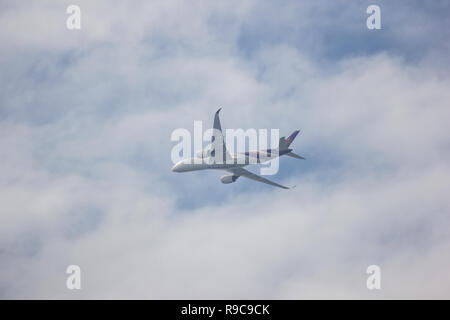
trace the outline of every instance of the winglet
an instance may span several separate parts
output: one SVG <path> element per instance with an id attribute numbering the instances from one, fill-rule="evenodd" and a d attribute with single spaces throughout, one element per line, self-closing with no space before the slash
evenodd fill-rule
<path id="1" fill-rule="evenodd" d="M 221 111 L 222 107 L 221 107 L 216 111 L 216 115 L 217 114 Z"/>

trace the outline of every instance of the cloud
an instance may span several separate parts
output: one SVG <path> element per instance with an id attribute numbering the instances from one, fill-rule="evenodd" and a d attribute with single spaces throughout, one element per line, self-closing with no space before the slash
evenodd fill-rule
<path id="1" fill-rule="evenodd" d="M 0 37 L 3 51 L 0 78 L 0 152 L 2 163 L 0 170 L 0 297 L 7 298 L 449 298 L 450 292 L 448 273 L 449 225 L 449 137 L 447 128 L 450 77 L 442 46 L 435 42 L 412 58 L 405 52 L 420 39 L 425 39 L 435 27 L 434 23 L 410 31 L 400 44 L 393 44 L 400 36 L 389 27 L 392 18 L 414 12 L 427 22 L 438 10 L 428 7 L 423 13 L 415 3 L 401 12 L 382 8 L 386 28 L 371 47 L 363 39 L 375 40 L 364 28 L 364 16 L 357 15 L 362 4 L 353 5 L 346 10 L 321 2 L 289 3 L 282 9 L 249 0 L 242 5 L 166 1 L 112 6 L 105 2 L 82 2 L 82 32 L 65 30 L 65 7 L 51 2 L 9 5 L 2 12 Z M 283 135 L 297 128 L 303 129 L 293 147 L 308 160 L 281 159 L 281 171 L 272 179 L 298 187 L 287 192 L 241 179 L 234 185 L 222 185 L 216 172 L 204 172 L 181 175 L 170 172 L 171 131 L 182 126 L 191 130 L 194 119 L 212 123 L 212 114 L 221 105 L 223 128 L 280 128 Z M 81 265 L 83 290 L 75 292 L 65 289 L 67 265 Z M 374 292 L 365 289 L 367 265 L 378 264 L 382 271 L 382 291 Z M 340 36 L 328 44 L 327 34 Z M 348 36 L 360 40 L 349 45 Z"/>

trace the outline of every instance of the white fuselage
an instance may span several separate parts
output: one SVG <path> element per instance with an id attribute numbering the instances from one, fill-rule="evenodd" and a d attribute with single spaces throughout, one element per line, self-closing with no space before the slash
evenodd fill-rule
<path id="1" fill-rule="evenodd" d="M 214 169 L 218 169 L 225 170 L 233 168 L 237 168 L 247 166 L 249 163 L 240 164 L 236 163 L 210 163 L 205 159 L 193 158 L 185 159 L 180 161 L 173 166 L 172 169 L 173 172 L 184 172 L 201 170 Z"/>
<path id="2" fill-rule="evenodd" d="M 172 167 L 172 172 L 184 172 L 201 170 L 214 169 L 218 169 L 225 170 L 233 168 L 238 168 L 246 166 L 252 164 L 258 164 L 266 162 L 274 159 L 280 156 L 277 149 L 276 152 L 271 153 L 263 152 L 253 152 L 241 153 L 232 156 L 232 158 L 227 160 L 220 163 L 214 162 L 214 159 L 210 157 L 203 158 L 201 155 L 198 157 L 181 160 Z"/>

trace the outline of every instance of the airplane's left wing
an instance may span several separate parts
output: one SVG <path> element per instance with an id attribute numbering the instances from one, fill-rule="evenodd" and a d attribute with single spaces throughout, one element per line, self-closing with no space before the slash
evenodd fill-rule
<path id="1" fill-rule="evenodd" d="M 230 172 L 237 176 L 241 176 L 260 182 L 264 183 L 281 188 L 285 189 L 289 189 L 291 188 L 276 183 L 269 180 L 253 173 L 243 168 L 232 168 L 226 170 Z"/>
<path id="2" fill-rule="evenodd" d="M 221 163 L 225 163 L 227 161 L 233 160 L 233 158 L 226 148 L 224 137 L 222 131 L 219 115 L 221 108 L 219 108 L 215 114 L 213 126 L 214 131 L 211 140 L 211 156 L 214 157 L 220 155 L 217 153 L 221 150 L 222 158 L 216 157 L 215 159 Z"/>

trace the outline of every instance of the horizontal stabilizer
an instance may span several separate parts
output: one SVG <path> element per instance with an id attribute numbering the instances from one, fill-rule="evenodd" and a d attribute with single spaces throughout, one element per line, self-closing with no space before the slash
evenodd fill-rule
<path id="1" fill-rule="evenodd" d="M 290 153 L 287 153 L 284 155 L 288 156 L 298 159 L 302 159 L 304 160 L 305 158 L 292 152 L 288 152 Z"/>

